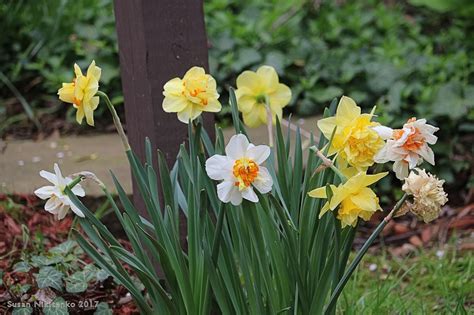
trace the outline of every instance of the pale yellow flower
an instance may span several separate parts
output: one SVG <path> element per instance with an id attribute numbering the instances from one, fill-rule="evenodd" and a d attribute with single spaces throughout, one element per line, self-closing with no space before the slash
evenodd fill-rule
<path id="1" fill-rule="evenodd" d="M 359 172 L 344 183 L 338 186 L 330 185 L 330 188 L 333 194 L 330 201 L 326 202 L 322 208 L 319 215 L 320 219 L 328 210 L 334 211 L 339 206 L 337 217 L 341 222 L 342 227 L 349 226 L 355 226 L 359 217 L 367 222 L 377 210 L 381 210 L 378 197 L 368 186 L 373 184 L 388 174 L 387 172 L 372 175 L 368 175 L 364 172 Z M 315 198 L 327 198 L 327 187 L 321 187 L 308 192 L 308 196 Z"/>
<path id="2" fill-rule="evenodd" d="M 162 104 L 164 111 L 170 113 L 177 113 L 178 118 L 181 122 L 186 123 L 195 119 L 203 112 L 219 112 L 222 106 L 218 100 L 219 96 L 217 92 L 215 79 L 210 75 L 205 73 L 205 70 L 201 67 L 193 67 L 185 73 L 183 78 L 176 78 L 172 79 L 165 84 L 163 94 L 165 97 Z"/>
<path id="3" fill-rule="evenodd" d="M 405 180 L 402 190 L 408 194 L 413 196 L 414 200 L 413 204 L 409 204 L 410 211 L 425 222 L 427 223 L 437 218 L 441 212 L 441 208 L 448 200 L 447 195 L 443 189 L 444 180 L 440 180 L 435 176 L 421 169 L 415 169 L 416 172 L 412 171 L 408 177 Z"/>
<path id="4" fill-rule="evenodd" d="M 81 123 L 85 116 L 87 124 L 94 126 L 93 112 L 98 107 L 99 101 L 99 97 L 94 95 L 97 93 L 99 86 L 99 82 L 101 74 L 101 69 L 95 65 L 95 61 L 92 61 L 85 76 L 83 74 L 77 63 L 74 66 L 75 77 L 71 83 L 63 83 L 61 88 L 58 91 L 59 98 L 63 101 L 72 104 L 77 109 L 76 116 L 77 123 Z"/>
<path id="5" fill-rule="evenodd" d="M 366 168 L 374 164 L 374 157 L 380 149 L 384 146 L 384 142 L 382 138 L 373 128 L 381 124 L 371 121 L 373 114 L 361 114 L 361 110 L 350 97 L 342 96 L 337 108 L 336 115 L 332 117 L 325 118 L 318 121 L 318 127 L 326 138 L 330 139 L 335 127 L 336 129 L 329 151 L 329 156 L 338 153 L 340 158 L 344 159 L 350 165 L 362 169 Z"/>
<path id="6" fill-rule="evenodd" d="M 262 66 L 255 72 L 246 70 L 237 77 L 237 87 L 236 94 L 239 111 L 243 113 L 243 120 L 246 125 L 250 127 L 256 127 L 267 122 L 267 114 L 266 103 L 267 101 L 273 116 L 273 123 L 276 123 L 276 115 L 281 121 L 282 115 L 282 109 L 291 101 L 291 91 L 289 87 L 279 82 L 278 74 L 272 66 Z"/>

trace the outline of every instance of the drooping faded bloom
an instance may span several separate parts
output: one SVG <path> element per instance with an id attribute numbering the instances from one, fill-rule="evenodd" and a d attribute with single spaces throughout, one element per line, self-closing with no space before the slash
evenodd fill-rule
<path id="1" fill-rule="evenodd" d="M 250 127 L 258 127 L 259 125 L 267 123 L 267 115 L 266 102 L 268 102 L 273 118 L 273 123 L 276 123 L 276 115 L 281 121 L 283 112 L 282 109 L 291 101 L 291 91 L 289 87 L 279 82 L 278 74 L 274 68 L 270 66 L 262 66 L 255 72 L 247 70 L 240 74 L 237 78 L 237 87 L 236 94 L 239 111 L 243 112 L 243 120 L 246 125 Z"/>
<path id="2" fill-rule="evenodd" d="M 181 122 L 186 123 L 195 119 L 203 112 L 219 112 L 222 106 L 218 100 L 219 96 L 217 92 L 215 79 L 210 75 L 205 73 L 204 68 L 195 66 L 188 70 L 185 74 L 183 78 L 173 78 L 165 84 L 163 94 L 165 97 L 162 104 L 164 111 L 168 113 L 177 113 L 178 118 Z"/>
<path id="3" fill-rule="evenodd" d="M 255 188 L 262 194 L 270 192 L 272 188 L 273 182 L 267 168 L 261 165 L 270 156 L 270 148 L 265 145 L 260 145 L 256 146 L 250 143 L 244 135 L 240 134 L 232 137 L 225 149 L 226 155 L 215 155 L 209 158 L 206 162 L 206 172 L 211 179 L 223 181 L 217 185 L 217 191 L 219 199 L 225 203 L 231 202 L 234 205 L 240 205 L 244 199 L 257 203 L 259 199 L 253 188 Z"/>
<path id="4" fill-rule="evenodd" d="M 413 204 L 408 204 L 408 209 L 420 219 L 427 223 L 437 218 L 441 212 L 441 208 L 448 200 L 447 195 L 443 189 L 444 180 L 440 180 L 435 176 L 421 169 L 416 168 L 415 171 L 411 171 L 409 176 L 405 180 L 402 190 L 408 194 L 413 196 L 414 200 Z"/>
<path id="5" fill-rule="evenodd" d="M 94 122 L 93 113 L 98 106 L 99 102 L 99 97 L 95 96 L 98 90 L 101 73 L 101 69 L 95 65 L 95 61 L 92 61 L 85 76 L 83 74 L 81 70 L 77 64 L 74 64 L 75 77 L 71 83 L 63 83 L 61 88 L 58 91 L 59 98 L 63 101 L 72 104 L 77 110 L 76 115 L 76 119 L 79 124 L 82 123 L 84 116 L 88 125 L 94 126 Z"/>
<path id="6" fill-rule="evenodd" d="M 409 170 L 414 168 L 424 160 L 433 165 L 435 164 L 434 153 L 428 144 L 434 145 L 438 139 L 433 133 L 440 129 L 426 123 L 426 119 L 421 119 L 411 118 L 404 124 L 403 129 L 397 129 L 393 130 L 386 127 L 377 127 L 373 128 L 384 138 L 388 140 L 383 148 L 379 151 L 375 157 L 376 163 L 385 163 L 389 161 L 394 161 L 393 169 L 399 179 L 403 180 L 408 176 Z"/>
<path id="7" fill-rule="evenodd" d="M 330 139 L 335 127 L 336 129 L 328 154 L 331 155 L 338 153 L 340 158 L 346 161 L 350 165 L 360 169 L 364 169 L 374 164 L 374 157 L 379 150 L 383 147 L 384 141 L 377 132 L 372 128 L 381 124 L 371 121 L 373 114 L 361 114 L 361 110 L 351 98 L 342 95 L 335 116 L 322 119 L 318 121 L 318 127 L 326 138 Z"/>
<path id="8" fill-rule="evenodd" d="M 63 177 L 59 168 L 58 164 L 54 163 L 54 173 L 49 172 L 44 170 L 40 171 L 40 176 L 46 179 L 53 185 L 42 187 L 33 192 L 40 198 L 47 201 L 45 205 L 45 210 L 53 214 L 58 221 L 64 218 L 70 208 L 77 215 L 80 217 L 84 217 L 84 215 L 80 209 L 74 205 L 70 199 L 64 191 L 67 185 L 71 183 L 73 179 L 69 177 Z M 81 197 L 85 196 L 85 192 L 80 184 L 76 184 L 71 190 L 77 196 Z"/>
<path id="9" fill-rule="evenodd" d="M 349 226 L 355 226 L 359 217 L 367 222 L 377 210 L 381 210 L 378 197 L 368 186 L 373 184 L 388 174 L 387 172 L 372 175 L 368 175 L 364 172 L 360 172 L 350 178 L 344 183 L 338 186 L 330 185 L 332 196 L 330 200 L 324 204 L 320 212 L 320 218 L 329 210 L 333 211 L 339 206 L 337 217 L 341 222 L 342 227 Z M 315 198 L 327 198 L 327 194 L 326 187 L 321 187 L 308 192 L 308 196 Z"/>

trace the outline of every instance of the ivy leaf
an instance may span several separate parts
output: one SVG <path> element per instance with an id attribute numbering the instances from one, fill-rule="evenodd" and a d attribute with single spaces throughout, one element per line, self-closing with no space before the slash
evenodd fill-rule
<path id="1" fill-rule="evenodd" d="M 31 269 L 30 265 L 27 262 L 21 261 L 14 265 L 14 269 L 13 272 L 22 272 L 24 273 L 29 272 L 30 268 Z"/>
<path id="2" fill-rule="evenodd" d="M 62 282 L 63 277 L 63 273 L 50 266 L 47 266 L 40 269 L 38 274 L 35 275 L 37 283 L 39 288 L 44 288 L 49 287 L 54 288 L 58 290 L 62 290 L 63 285 Z"/>
<path id="3" fill-rule="evenodd" d="M 49 252 L 53 254 L 62 255 L 66 255 L 70 253 L 76 246 L 77 248 L 77 244 L 75 241 L 71 240 L 68 240 L 50 249 Z"/>
<path id="4" fill-rule="evenodd" d="M 96 280 L 100 282 L 102 282 L 106 280 L 106 279 L 110 277 L 110 274 L 106 271 L 102 269 L 99 269 L 96 273 Z"/>
<path id="5" fill-rule="evenodd" d="M 88 282 L 86 274 L 86 272 L 81 271 L 77 271 L 79 272 L 76 272 L 66 279 L 66 291 L 70 293 L 80 293 L 86 291 L 88 286 Z"/>
<path id="6" fill-rule="evenodd" d="M 12 314 L 13 315 L 29 315 L 33 313 L 33 309 L 30 307 L 21 307 L 17 308 L 14 308 Z"/>
<path id="7" fill-rule="evenodd" d="M 94 315 L 112 315 L 113 313 L 111 309 L 109 308 L 108 304 L 104 302 L 100 302 L 97 307 L 94 313 Z"/>
<path id="8" fill-rule="evenodd" d="M 41 255 L 37 256 L 33 256 L 31 259 L 31 264 L 36 267 L 48 266 L 62 262 L 63 262 L 63 257 L 59 255 L 50 255 L 50 257 L 44 256 L 45 255 Z"/>
<path id="9" fill-rule="evenodd" d="M 57 297 L 51 304 L 46 305 L 43 309 L 44 314 L 47 315 L 67 315 L 69 314 L 67 305 L 66 301 L 62 298 L 61 297 Z"/>

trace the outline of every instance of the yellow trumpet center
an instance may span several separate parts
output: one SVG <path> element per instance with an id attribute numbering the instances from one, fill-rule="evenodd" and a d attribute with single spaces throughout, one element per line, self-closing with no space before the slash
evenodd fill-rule
<path id="1" fill-rule="evenodd" d="M 233 167 L 233 174 L 237 180 L 234 185 L 240 188 L 238 189 L 243 189 L 250 186 L 255 180 L 258 175 L 259 167 L 256 162 L 250 159 L 246 158 L 241 158 L 243 159 L 236 160 Z"/>

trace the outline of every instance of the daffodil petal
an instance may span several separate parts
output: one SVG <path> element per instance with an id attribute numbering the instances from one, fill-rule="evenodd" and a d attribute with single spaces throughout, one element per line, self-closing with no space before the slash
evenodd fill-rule
<path id="1" fill-rule="evenodd" d="M 242 134 L 237 134 L 239 135 L 234 135 L 230 140 L 225 149 L 226 155 L 231 158 L 235 160 L 237 160 L 245 156 L 247 149 L 249 145 L 249 142 L 246 136 Z"/>
<path id="2" fill-rule="evenodd" d="M 259 201 L 258 197 L 254 191 L 252 187 L 248 187 L 243 190 L 242 191 L 242 196 L 243 198 L 252 202 L 256 203 Z"/>
<path id="3" fill-rule="evenodd" d="M 273 180 L 267 168 L 260 166 L 258 175 L 254 182 L 252 183 L 255 188 L 261 193 L 264 194 L 270 192 L 272 189 L 273 184 Z"/>

